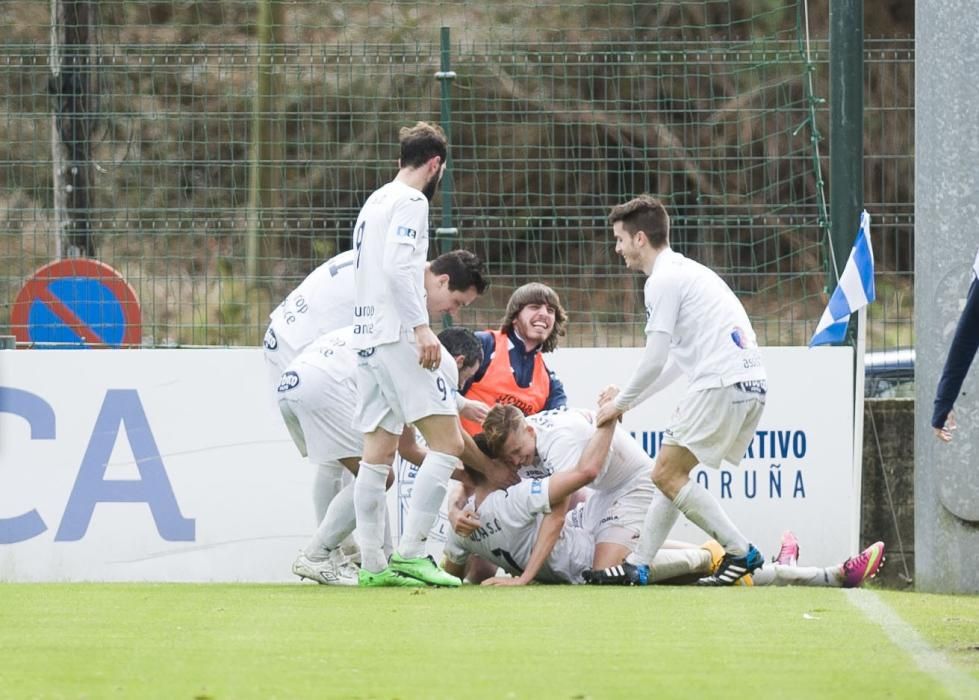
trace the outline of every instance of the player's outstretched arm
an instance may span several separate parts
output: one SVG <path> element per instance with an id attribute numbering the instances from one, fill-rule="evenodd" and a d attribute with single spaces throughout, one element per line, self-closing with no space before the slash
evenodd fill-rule
<path id="1" fill-rule="evenodd" d="M 518 577 L 508 579 L 495 577 L 483 581 L 482 585 L 522 586 L 531 583 L 548 558 L 561 533 L 567 511 L 568 502 L 567 498 L 556 505 L 552 503 L 552 510 L 543 519 L 537 534 L 537 538 L 523 573 Z"/>
<path id="2" fill-rule="evenodd" d="M 614 400 L 602 406 L 597 415 L 597 421 L 599 425 L 615 420 L 629 409 L 647 398 L 677 377 L 677 370 L 670 369 L 663 381 L 659 379 L 667 367 L 671 337 L 669 333 L 658 331 L 648 333 L 646 345 L 641 361 L 629 381 Z"/>
<path id="3" fill-rule="evenodd" d="M 574 469 L 555 473 L 549 479 L 548 494 L 550 502 L 553 506 L 563 501 L 574 492 L 588 485 L 598 477 L 607 459 L 616 427 L 616 423 L 612 422 L 598 427 L 583 450 L 579 459 Z"/>
<path id="4" fill-rule="evenodd" d="M 592 482 L 600 473 L 607 458 L 616 426 L 611 423 L 597 429 L 585 447 L 574 469 L 558 472 L 548 477 L 548 499 L 552 509 L 542 520 L 532 552 L 521 576 L 511 579 L 488 579 L 483 585 L 525 585 L 531 582 L 549 557 L 560 535 L 567 510 L 569 495 Z"/>
<path id="5" fill-rule="evenodd" d="M 481 424 L 491 408 L 481 401 L 468 399 L 460 394 L 458 394 L 457 403 L 460 417 Z"/>

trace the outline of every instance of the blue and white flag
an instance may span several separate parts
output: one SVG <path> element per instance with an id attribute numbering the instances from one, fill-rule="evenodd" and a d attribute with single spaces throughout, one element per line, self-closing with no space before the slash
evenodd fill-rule
<path id="1" fill-rule="evenodd" d="M 863 210 L 860 221 L 860 228 L 838 284 L 821 318 L 809 345 L 811 346 L 843 342 L 845 337 L 850 316 L 875 299 L 874 266 L 869 227 L 869 214 Z"/>

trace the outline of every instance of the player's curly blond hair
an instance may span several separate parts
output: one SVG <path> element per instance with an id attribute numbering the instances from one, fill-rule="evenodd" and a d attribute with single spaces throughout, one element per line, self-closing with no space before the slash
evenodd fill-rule
<path id="1" fill-rule="evenodd" d="M 496 404 L 488 413 L 482 424 L 483 441 L 490 456 L 496 459 L 502 459 L 505 443 L 509 436 L 524 427 L 524 414 L 514 405 Z"/>

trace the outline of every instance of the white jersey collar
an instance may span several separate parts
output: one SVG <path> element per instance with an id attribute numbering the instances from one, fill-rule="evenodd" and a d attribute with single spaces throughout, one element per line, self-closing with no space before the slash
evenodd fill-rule
<path id="1" fill-rule="evenodd" d="M 653 267 L 650 277 L 656 274 L 657 269 L 662 267 L 668 265 L 670 260 L 678 256 L 679 254 L 673 251 L 670 246 L 667 246 L 659 252 L 655 261 Z"/>

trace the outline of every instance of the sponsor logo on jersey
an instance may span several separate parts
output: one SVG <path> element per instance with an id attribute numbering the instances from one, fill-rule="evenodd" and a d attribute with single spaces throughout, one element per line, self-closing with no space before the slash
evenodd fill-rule
<path id="1" fill-rule="evenodd" d="M 272 351 L 276 350 L 278 345 L 277 337 L 273 330 L 270 326 L 266 331 L 263 342 L 264 346 L 267 350 Z"/>
<path id="2" fill-rule="evenodd" d="M 409 227 L 403 226 L 398 226 L 396 233 L 396 238 L 404 238 L 414 240 L 417 238 L 417 231 Z"/>
<path id="3" fill-rule="evenodd" d="M 289 370 L 283 373 L 280 380 L 280 383 L 277 389 L 278 392 L 285 392 L 295 388 L 300 382 L 299 375 L 294 371 Z"/>
<path id="4" fill-rule="evenodd" d="M 533 479 L 531 483 L 530 490 L 531 495 L 540 495 L 542 492 L 542 481 L 539 479 Z"/>
<path id="5" fill-rule="evenodd" d="M 746 349 L 756 347 L 756 343 L 752 341 L 750 335 L 740 327 L 734 327 L 730 335 L 731 338 L 735 345 L 741 349 Z"/>

